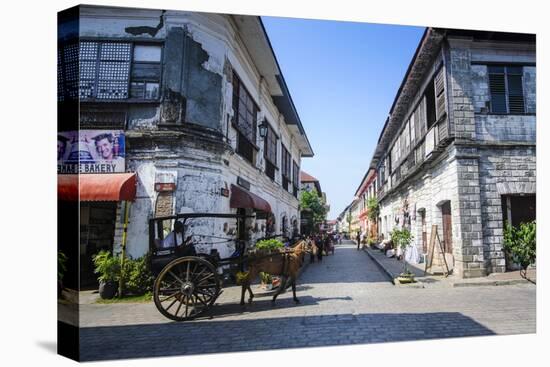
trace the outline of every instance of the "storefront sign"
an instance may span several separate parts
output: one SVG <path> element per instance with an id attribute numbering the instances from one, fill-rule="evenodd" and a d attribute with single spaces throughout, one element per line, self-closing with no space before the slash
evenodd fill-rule
<path id="1" fill-rule="evenodd" d="M 155 191 L 160 192 L 171 192 L 175 191 L 176 187 L 176 184 L 174 183 L 155 183 Z"/>
<path id="2" fill-rule="evenodd" d="M 83 174 L 92 173 L 106 173 L 125 172 L 125 139 L 123 130 L 81 130 L 77 131 L 62 132 L 58 133 L 57 148 L 58 173 L 62 174 L 66 173 L 71 174 L 79 173 Z"/>
<path id="3" fill-rule="evenodd" d="M 250 190 L 250 186 L 251 186 L 250 182 L 246 180 L 239 176 L 238 178 L 237 176 L 237 184 L 242 187 L 248 190 Z"/>

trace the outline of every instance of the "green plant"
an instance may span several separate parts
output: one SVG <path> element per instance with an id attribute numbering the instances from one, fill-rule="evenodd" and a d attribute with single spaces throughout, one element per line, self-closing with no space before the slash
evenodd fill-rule
<path id="1" fill-rule="evenodd" d="M 520 265 L 520 275 L 525 279 L 527 279 L 527 268 L 536 261 L 536 221 L 531 221 L 533 222 L 521 223 L 517 228 L 507 223 L 504 230 L 504 249 L 508 252 L 511 257 L 513 262 Z"/>
<path id="2" fill-rule="evenodd" d="M 406 228 L 400 229 L 395 228 L 391 233 L 391 238 L 392 242 L 402 250 L 404 262 L 404 269 L 403 273 L 406 274 L 410 273 L 407 267 L 407 263 L 405 259 L 405 253 L 407 248 L 414 238 L 410 231 Z"/>
<path id="3" fill-rule="evenodd" d="M 66 265 L 68 259 L 66 255 L 62 252 L 58 250 L 58 269 L 57 273 L 58 277 L 58 281 L 62 281 L 63 278 L 66 271 L 67 270 Z"/>
<path id="4" fill-rule="evenodd" d="M 372 197 L 368 199 L 367 204 L 368 216 L 370 220 L 376 221 L 378 217 L 380 210 L 378 201 L 376 197 Z"/>
<path id="5" fill-rule="evenodd" d="M 300 195 L 300 210 L 311 211 L 313 219 L 313 224 L 314 228 L 318 228 L 319 224 L 326 220 L 327 210 L 326 206 L 323 200 L 315 189 L 308 191 L 302 191 Z"/>
<path id="6" fill-rule="evenodd" d="M 268 273 L 264 272 L 260 272 L 260 278 L 262 283 L 267 284 L 271 284 L 272 282 L 272 276 Z"/>
<path id="7" fill-rule="evenodd" d="M 119 280 L 121 271 L 120 266 L 120 259 L 112 255 L 110 251 L 103 250 L 93 256 L 93 261 L 95 266 L 94 273 L 99 274 L 98 279 L 101 282 L 115 282 Z"/>
<path id="8" fill-rule="evenodd" d="M 367 240 L 367 244 L 370 246 L 373 246 L 376 242 L 374 237 L 370 236 L 369 236 Z"/>
<path id="9" fill-rule="evenodd" d="M 134 295 L 140 295 L 152 291 L 154 279 L 149 266 L 149 254 L 135 260 L 130 258 L 125 259 L 122 273 L 123 281 L 123 288 L 125 294 L 127 292 Z"/>
<path id="10" fill-rule="evenodd" d="M 279 240 L 275 239 L 267 239 L 265 240 L 261 240 L 257 242 L 255 247 L 260 250 L 274 250 L 278 248 L 283 248 L 284 244 Z"/>

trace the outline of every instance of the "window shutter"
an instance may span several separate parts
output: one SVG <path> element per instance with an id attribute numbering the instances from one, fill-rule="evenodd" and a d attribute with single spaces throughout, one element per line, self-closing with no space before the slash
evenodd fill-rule
<path id="1" fill-rule="evenodd" d="M 437 74 L 435 78 L 435 82 L 434 84 L 435 88 L 436 104 L 436 119 L 439 120 L 446 112 L 445 88 L 444 79 L 444 68 L 441 68 Z"/>
<path id="2" fill-rule="evenodd" d="M 524 113 L 524 100 L 522 84 L 522 74 L 513 74 L 509 73 L 507 76 L 508 86 L 509 112 L 510 114 L 519 113 Z"/>
<path id="3" fill-rule="evenodd" d="M 500 67 L 489 67 L 489 86 L 491 97 L 491 112 L 496 113 L 507 113 L 506 98 L 506 90 L 504 68 Z"/>

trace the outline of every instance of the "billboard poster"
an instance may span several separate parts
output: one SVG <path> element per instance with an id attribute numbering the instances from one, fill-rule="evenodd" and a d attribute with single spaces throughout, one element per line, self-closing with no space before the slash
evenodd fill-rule
<path id="1" fill-rule="evenodd" d="M 57 138 L 57 152 L 58 174 L 72 174 L 79 173 L 83 174 L 92 173 L 108 173 L 125 172 L 125 142 L 124 131 L 120 130 L 82 130 L 78 131 L 59 132 Z"/>

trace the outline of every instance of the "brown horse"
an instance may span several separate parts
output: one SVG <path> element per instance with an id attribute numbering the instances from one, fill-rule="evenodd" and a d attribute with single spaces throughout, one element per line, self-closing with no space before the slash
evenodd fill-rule
<path id="1" fill-rule="evenodd" d="M 241 282 L 242 286 L 241 299 L 240 304 L 245 305 L 244 298 L 247 289 L 249 293 L 248 303 L 252 303 L 254 296 L 250 286 L 251 282 L 258 276 L 261 271 L 273 275 L 279 275 L 283 278 L 280 283 L 279 287 L 272 299 L 273 304 L 279 294 L 283 292 L 288 279 L 290 279 L 292 287 L 294 302 L 299 303 L 296 293 L 296 279 L 300 268 L 303 262 L 305 254 L 317 249 L 312 240 L 308 239 L 299 241 L 292 249 L 283 249 L 271 256 L 261 256 L 257 259 L 251 259 L 249 262 L 249 267 L 247 275 Z"/>

